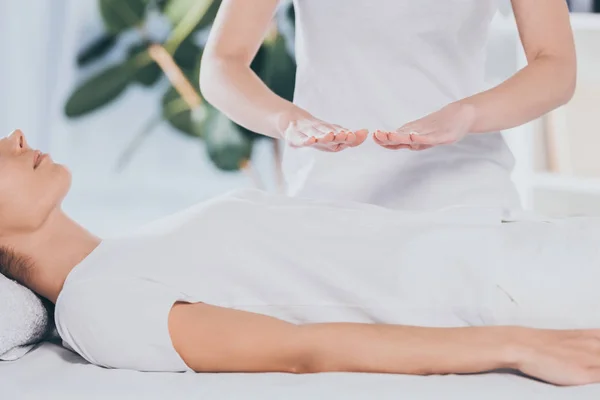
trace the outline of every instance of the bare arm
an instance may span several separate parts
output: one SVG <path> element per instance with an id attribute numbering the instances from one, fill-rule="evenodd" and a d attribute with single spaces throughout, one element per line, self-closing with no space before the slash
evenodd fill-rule
<path id="1" fill-rule="evenodd" d="M 200 304 L 181 304 L 174 307 L 170 317 L 170 330 L 175 348 L 190 367 L 199 372 L 278 372 L 309 373 L 339 371 L 415 374 L 438 374 L 485 371 L 505 367 L 509 365 L 505 328 L 466 328 L 440 329 L 385 325 L 343 323 L 296 325 L 263 315 Z"/>
<path id="2" fill-rule="evenodd" d="M 367 139 L 368 131 L 363 129 L 351 131 L 338 125 L 318 119 L 306 111 L 273 93 L 250 68 L 251 63 L 261 45 L 280 0 L 223 0 L 211 32 L 203 57 L 200 78 L 201 91 L 207 100 L 232 120 L 250 130 L 275 138 L 283 138 L 292 147 L 313 147 L 325 151 L 339 151 L 362 144 Z"/>
<path id="3" fill-rule="evenodd" d="M 502 369 L 517 369 L 528 375 L 560 385 L 575 385 L 600 382 L 600 330 L 570 330 L 558 331 L 508 327 L 427 328 L 409 326 L 343 323 L 332 323 L 296 325 L 263 315 L 202 304 L 177 303 L 169 315 L 169 331 L 175 348 L 187 365 L 198 372 L 278 372 L 299 373 L 344 372 L 389 373 L 415 375 L 473 373 Z"/>
<path id="4" fill-rule="evenodd" d="M 483 133 L 512 128 L 533 120 L 566 103 L 571 99 L 576 85 L 576 58 L 574 42 L 567 6 L 565 0 L 512 0 L 513 7 L 520 35 L 528 61 L 528 65 L 502 84 L 485 92 L 475 95 L 460 102 L 472 106 L 475 111 L 475 121 L 472 128 L 472 133 Z"/>
<path id="5" fill-rule="evenodd" d="M 267 32 L 278 4 L 280 0 L 224 0 L 215 21 L 203 56 L 200 80 L 201 91 L 206 99 L 231 119 L 253 131 L 262 133 L 279 139 L 287 126 L 286 115 L 292 107 L 291 103 L 273 93 L 249 67 Z"/>

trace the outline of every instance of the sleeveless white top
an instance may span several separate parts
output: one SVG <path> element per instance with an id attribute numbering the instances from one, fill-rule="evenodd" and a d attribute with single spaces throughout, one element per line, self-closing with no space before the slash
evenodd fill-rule
<path id="1" fill-rule="evenodd" d="M 501 223 L 505 219 L 492 211 L 466 207 L 439 211 L 411 212 L 348 202 L 328 202 L 285 197 L 254 190 L 240 190 L 206 201 L 129 233 L 106 239 L 68 275 L 56 304 L 55 323 L 64 343 L 91 362 L 106 367 L 153 371 L 181 371 L 188 370 L 171 345 L 167 320 L 175 301 L 198 302 L 271 316 L 293 323 L 352 322 L 433 326 L 514 325 L 558 329 L 600 327 L 600 293 L 598 289 L 600 256 L 600 219 L 588 218 Z"/>
<path id="2" fill-rule="evenodd" d="M 298 68 L 294 102 L 317 117 L 350 129 L 392 130 L 484 89 L 486 45 L 490 23 L 497 10 L 497 0 L 295 0 L 297 24 L 296 53 Z M 456 204 L 510 208 L 520 208 L 518 196 L 510 177 L 515 160 L 499 132 L 469 136 L 461 142 L 420 152 L 387 150 L 375 144 L 370 137 L 363 146 L 338 153 L 328 153 L 313 149 L 285 148 L 283 167 L 289 195 L 332 200 L 351 200 L 404 209 L 433 209 Z"/>

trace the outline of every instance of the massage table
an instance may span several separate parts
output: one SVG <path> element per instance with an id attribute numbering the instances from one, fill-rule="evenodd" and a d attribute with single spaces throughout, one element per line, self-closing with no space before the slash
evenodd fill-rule
<path id="1" fill-rule="evenodd" d="M 183 400 L 198 399 L 221 400 L 236 399 L 285 400 L 302 399 L 349 399 L 382 400 L 388 399 L 427 400 L 451 399 L 470 400 L 520 399 L 567 400 L 600 400 L 600 385 L 562 388 L 549 385 L 509 373 L 497 373 L 462 376 L 453 375 L 428 377 L 375 374 L 332 373 L 311 375 L 271 374 L 205 374 L 183 373 L 146 373 L 124 370 L 110 370 L 91 365 L 74 353 L 54 343 L 44 343 L 18 361 L 10 362 L 0 362 L 0 400 L 51 400 L 76 399 L 87 400 L 106 399 Z"/>

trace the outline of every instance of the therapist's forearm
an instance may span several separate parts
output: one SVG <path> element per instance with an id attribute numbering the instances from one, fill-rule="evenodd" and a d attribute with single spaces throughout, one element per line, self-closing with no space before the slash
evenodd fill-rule
<path id="1" fill-rule="evenodd" d="M 240 60 L 223 58 L 212 55 L 205 55 L 200 76 L 200 85 L 203 96 L 213 105 L 235 122 L 255 132 L 275 138 L 281 138 L 283 132 L 289 123 L 290 115 L 297 109 L 293 104 L 272 92 L 251 69 Z"/>
<path id="2" fill-rule="evenodd" d="M 527 123 L 539 117 L 568 102 L 571 98 L 575 89 L 576 81 L 576 67 L 573 61 L 554 56 L 540 56 L 508 80 L 496 87 L 458 102 L 472 107 L 475 117 L 471 129 L 471 133 L 485 133 L 508 129 Z"/>

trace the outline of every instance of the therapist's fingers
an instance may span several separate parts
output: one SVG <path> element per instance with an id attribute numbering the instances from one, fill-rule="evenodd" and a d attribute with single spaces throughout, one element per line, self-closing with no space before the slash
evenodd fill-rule
<path id="1" fill-rule="evenodd" d="M 421 134 L 412 134 L 412 141 L 415 145 L 422 146 L 431 146 L 435 145 L 442 144 L 441 136 L 434 132 L 433 133 Z"/>
<path id="2" fill-rule="evenodd" d="M 352 133 L 354 136 L 354 140 L 347 140 L 347 143 L 348 141 L 350 147 L 355 147 L 360 145 L 365 142 L 370 132 L 366 129 L 362 129 Z"/>
<path id="3" fill-rule="evenodd" d="M 291 147 L 297 148 L 310 146 L 316 144 L 316 138 L 308 136 L 299 132 L 296 132 L 287 136 L 286 140 Z"/>
<path id="4" fill-rule="evenodd" d="M 314 137 L 318 143 L 328 143 L 333 141 L 335 136 L 331 130 L 321 126 L 313 126 L 309 127 L 302 132 L 310 137 Z"/>
<path id="5" fill-rule="evenodd" d="M 437 146 L 429 145 L 416 145 L 416 147 L 411 147 L 411 150 L 416 151 L 422 151 L 427 150 L 431 148 L 435 147 Z"/>
<path id="6" fill-rule="evenodd" d="M 348 146 L 343 144 L 333 143 L 324 144 L 320 144 L 316 143 L 313 147 L 321 151 L 328 152 L 333 152 L 331 153 L 339 152 L 347 148 L 348 148 Z"/>
<path id="7" fill-rule="evenodd" d="M 321 144 L 330 144 L 334 143 L 335 137 L 334 133 L 332 132 L 329 133 L 316 138 L 316 143 Z"/>
<path id="8" fill-rule="evenodd" d="M 373 139 L 378 145 L 382 146 L 386 146 L 387 140 L 385 143 L 379 139 L 376 135 L 376 134 L 373 135 Z"/>
<path id="9" fill-rule="evenodd" d="M 344 144 L 348 147 L 355 147 L 363 143 L 366 139 L 369 133 L 367 129 L 363 129 L 354 131 L 350 130 L 338 125 L 332 125 L 336 130 L 336 142 Z"/>
<path id="10" fill-rule="evenodd" d="M 376 137 L 374 135 L 374 141 L 379 145 L 385 148 L 385 149 L 392 150 L 411 149 L 411 146 L 405 144 L 395 145 L 382 142 Z"/>
<path id="11" fill-rule="evenodd" d="M 395 132 L 386 132 L 377 130 L 373 137 L 374 141 L 381 146 L 387 149 L 392 150 L 411 149 L 410 138 L 408 135 L 402 135 Z"/>
<path id="12" fill-rule="evenodd" d="M 412 139 L 410 134 L 400 131 L 395 131 L 397 132 L 392 132 L 388 134 L 388 139 L 390 143 L 390 144 L 397 145 L 411 145 L 412 143 Z"/>
<path id="13" fill-rule="evenodd" d="M 293 147 L 313 147 L 325 152 L 338 152 L 346 149 L 350 147 L 354 147 L 364 142 L 368 134 L 368 130 L 362 130 L 354 132 L 340 126 L 321 122 L 303 125 L 300 129 L 289 133 L 286 137 L 287 142 Z"/>
<path id="14" fill-rule="evenodd" d="M 411 124 L 403 126 L 396 131 L 396 135 L 398 135 L 408 140 L 406 143 L 410 144 L 410 150 L 417 151 L 421 150 L 421 145 L 425 143 L 415 142 L 415 138 L 421 137 L 422 134 L 425 133 L 425 128 L 421 126 L 414 124 Z M 426 131 L 429 132 L 429 130 Z"/>
<path id="15" fill-rule="evenodd" d="M 387 133 L 377 130 L 373 135 L 373 140 L 379 145 L 384 147 L 388 145 Z"/>
<path id="16" fill-rule="evenodd" d="M 353 132 L 338 125 L 321 124 L 318 128 L 323 132 L 327 131 L 329 133 L 323 139 L 319 138 L 316 145 L 320 150 L 331 152 L 338 152 L 347 149 L 352 143 L 356 137 Z"/>
<path id="17" fill-rule="evenodd" d="M 386 149 L 391 150 L 414 150 L 408 145 L 384 145 L 383 147 Z"/>
<path id="18" fill-rule="evenodd" d="M 325 134 L 324 138 L 331 138 L 330 142 L 340 144 L 344 144 L 346 141 L 348 130 L 336 125 L 322 124 L 316 126 L 316 129 Z"/>
<path id="19" fill-rule="evenodd" d="M 437 145 L 442 144 L 439 140 L 438 130 L 433 126 L 425 126 L 419 123 L 411 123 L 400 128 L 397 132 L 409 136 L 412 149 L 417 151 L 426 149 Z"/>
<path id="20" fill-rule="evenodd" d="M 334 142 L 336 143 L 343 144 L 347 141 L 348 133 L 344 131 L 337 133 L 334 136 Z"/>
<path id="21" fill-rule="evenodd" d="M 374 140 L 378 142 L 380 144 L 389 144 L 389 142 L 388 133 L 384 131 L 378 130 L 376 130 L 373 136 Z"/>
<path id="22" fill-rule="evenodd" d="M 330 152 L 338 152 L 343 150 L 347 148 L 347 144 L 346 146 L 343 141 L 341 144 L 336 138 L 336 134 L 334 132 L 330 132 L 323 136 L 316 139 L 314 146 L 320 150 Z"/>
<path id="23" fill-rule="evenodd" d="M 401 145 L 411 145 L 412 141 L 410 135 L 402 132 L 392 132 L 376 131 L 374 137 L 379 143 L 387 145 L 394 145 L 392 146 Z"/>
<path id="24" fill-rule="evenodd" d="M 355 141 L 356 137 L 353 132 L 341 126 L 333 124 L 335 125 L 331 125 L 333 129 L 335 135 L 334 140 L 335 143 L 343 144 L 342 148 L 346 148 Z"/>

